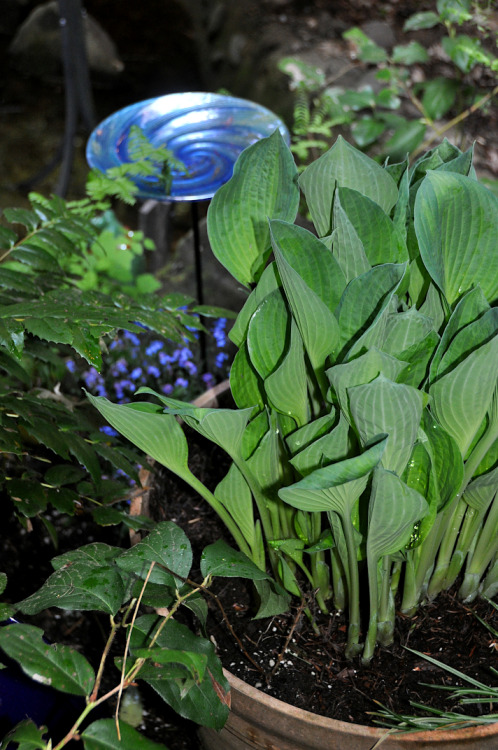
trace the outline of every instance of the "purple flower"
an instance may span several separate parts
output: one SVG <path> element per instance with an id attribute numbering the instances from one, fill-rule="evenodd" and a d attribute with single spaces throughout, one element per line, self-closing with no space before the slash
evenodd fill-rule
<path id="1" fill-rule="evenodd" d="M 215 360 L 215 364 L 217 368 L 221 368 L 223 364 L 228 358 L 228 354 L 224 352 L 219 352 L 216 356 Z"/>
<path id="2" fill-rule="evenodd" d="M 123 338 L 128 340 L 129 341 L 135 346 L 140 346 L 140 340 L 137 335 L 129 331 L 124 330 L 123 334 Z"/>
<path id="3" fill-rule="evenodd" d="M 159 378 L 161 373 L 160 372 L 159 368 L 154 365 L 150 365 L 147 369 L 147 374 L 157 379 Z"/>
<path id="4" fill-rule="evenodd" d="M 71 359 L 67 359 L 65 365 L 66 363 L 66 367 L 69 372 L 74 373 L 76 369 L 76 365 L 74 361 Z"/>
<path id="5" fill-rule="evenodd" d="M 157 340 L 153 340 L 145 350 L 145 354 L 149 357 L 153 356 L 161 350 L 164 346 L 164 342 Z"/>
<path id="6" fill-rule="evenodd" d="M 176 387 L 183 388 L 187 388 L 189 384 L 187 379 L 180 377 L 178 378 L 177 378 L 174 384 Z"/>
<path id="7" fill-rule="evenodd" d="M 125 358 L 121 356 L 114 364 L 111 370 L 111 374 L 115 377 L 128 373 L 128 364 Z"/>
<path id="8" fill-rule="evenodd" d="M 159 361 L 160 365 L 164 367 L 165 366 L 174 362 L 175 361 L 174 357 L 171 356 L 161 351 L 159 353 Z"/>
<path id="9" fill-rule="evenodd" d="M 218 319 L 213 328 L 213 335 L 216 341 L 218 348 L 223 348 L 226 344 L 226 336 L 225 332 L 226 322 L 226 317 Z"/>
<path id="10" fill-rule="evenodd" d="M 211 373 L 207 372 L 202 375 L 202 379 L 206 385 L 208 387 L 209 387 L 213 386 L 215 382 L 215 378 L 214 377 Z"/>
<path id="11" fill-rule="evenodd" d="M 170 395 L 173 391 L 173 386 L 169 383 L 162 386 L 161 387 L 161 391 L 166 395 Z"/>
<path id="12" fill-rule="evenodd" d="M 100 432 L 110 436 L 118 436 L 118 432 L 115 429 L 108 425 L 103 425 L 105 426 L 100 427 Z"/>
<path id="13" fill-rule="evenodd" d="M 130 374 L 130 378 L 133 380 L 137 380 L 142 377 L 142 372 L 143 372 L 141 367 L 135 367 Z"/>

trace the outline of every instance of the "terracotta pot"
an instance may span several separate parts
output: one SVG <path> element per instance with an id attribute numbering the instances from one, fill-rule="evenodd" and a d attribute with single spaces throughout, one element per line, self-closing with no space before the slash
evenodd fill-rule
<path id="1" fill-rule="evenodd" d="M 231 686 L 231 710 L 227 724 L 220 732 L 202 727 L 199 731 L 204 750 L 372 750 L 387 730 L 338 721 L 310 713 L 269 696 L 245 683 L 225 670 L 225 674 Z M 498 723 L 470 728 L 428 731 L 405 734 L 391 734 L 380 742 L 380 750 L 421 750 L 428 747 L 437 750 L 498 750 Z"/>
<path id="2" fill-rule="evenodd" d="M 265 694 L 224 670 L 231 687 L 231 708 L 227 725 L 219 732 L 204 727 L 198 730 L 204 750 L 372 750 L 381 739 L 380 750 L 419 750 L 432 748 L 436 750 L 498 750 L 498 723 L 460 729 L 388 734 L 387 730 L 339 721 L 325 717 L 297 708 Z M 229 381 L 224 382 L 207 391 L 193 402 L 200 407 L 217 407 L 229 394 Z M 148 514 L 148 489 L 149 471 L 145 469 L 141 478 L 144 491 L 138 494 L 130 512 Z"/>

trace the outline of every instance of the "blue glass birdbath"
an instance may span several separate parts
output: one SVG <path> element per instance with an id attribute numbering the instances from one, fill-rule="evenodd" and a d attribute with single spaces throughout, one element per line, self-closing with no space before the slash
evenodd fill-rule
<path id="1" fill-rule="evenodd" d="M 185 166 L 185 171 L 171 169 L 171 183 L 167 192 L 161 179 L 163 165 L 158 163 L 154 175 L 146 176 L 128 175 L 135 184 L 138 198 L 169 202 L 187 201 L 191 203 L 197 297 L 201 305 L 204 300 L 197 202 L 211 199 L 219 187 L 228 181 L 232 175 L 235 162 L 244 149 L 278 129 L 289 145 L 290 135 L 285 125 L 277 116 L 265 107 L 244 99 L 211 93 L 189 92 L 166 95 L 133 104 L 112 114 L 95 128 L 88 141 L 86 155 L 89 165 L 103 172 L 110 168 L 134 162 L 130 151 L 130 130 L 137 125 L 152 145 L 165 147 Z M 205 362 L 205 339 L 200 333 L 201 357 Z"/>
<path id="2" fill-rule="evenodd" d="M 261 138 L 269 136 L 278 128 L 289 144 L 290 138 L 288 130 L 279 118 L 268 109 L 250 101 L 225 95 L 198 92 L 167 95 L 136 103 L 117 111 L 98 125 L 89 138 L 86 153 L 88 164 L 103 172 L 112 167 L 133 161 L 129 151 L 131 126 L 138 126 L 153 146 L 164 146 L 172 152 L 173 156 L 184 164 L 186 172 L 172 171 L 172 184 L 167 195 L 160 180 L 162 165 L 157 163 L 157 175 L 146 177 L 129 176 L 135 183 L 140 198 L 150 198 L 160 201 L 199 201 L 211 199 L 218 188 L 231 178 L 235 161 L 243 150 Z"/>

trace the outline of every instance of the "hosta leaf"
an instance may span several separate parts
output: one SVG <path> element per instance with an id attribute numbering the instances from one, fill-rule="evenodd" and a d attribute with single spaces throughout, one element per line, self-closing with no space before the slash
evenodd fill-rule
<path id="1" fill-rule="evenodd" d="M 498 335 L 477 349 L 447 374 L 442 377 L 430 387 L 429 392 L 431 399 L 431 410 L 438 423 L 454 438 L 460 449 L 462 456 L 465 455 L 480 427 L 490 405 L 496 385 L 498 366 Z"/>
<path id="2" fill-rule="evenodd" d="M 486 342 L 498 335 L 498 308 L 491 308 L 483 314 L 476 320 L 459 330 L 454 337 L 442 357 L 438 367 L 435 379 L 437 380 L 453 369 L 458 363 L 462 361 L 473 351 Z"/>
<path id="3" fill-rule="evenodd" d="M 496 494 L 498 487 L 498 468 L 495 469 L 474 479 L 467 487 L 465 491 L 464 498 L 469 506 L 482 513 L 486 511 Z"/>
<path id="4" fill-rule="evenodd" d="M 255 531 L 252 495 L 246 481 L 237 467 L 233 462 L 228 472 L 224 478 L 217 486 L 214 493 L 216 497 L 228 511 L 238 526 L 251 549 L 255 541 Z"/>
<path id="5" fill-rule="evenodd" d="M 235 356 L 230 371 L 230 384 L 232 396 L 237 407 L 242 409 L 250 407 L 254 407 L 263 408 L 264 403 L 263 396 L 263 382 L 251 363 L 247 350 L 247 345 L 244 341 L 244 343 Z"/>
<path id="6" fill-rule="evenodd" d="M 130 440 L 140 449 L 160 463 L 186 480 L 192 476 L 187 464 L 188 448 L 185 436 L 181 427 L 173 415 L 163 414 L 160 407 L 154 407 L 150 410 L 139 410 L 132 405 L 116 405 L 101 397 L 96 397 L 86 394 L 90 401 L 113 427 Z M 142 408 L 147 409 L 153 405 L 149 404 Z"/>
<path id="7" fill-rule="evenodd" d="M 404 264 L 385 264 L 373 268 L 350 282 L 343 295 L 337 313 L 341 343 L 344 354 L 362 353 L 358 344 L 368 331 L 372 332 L 375 326 L 379 323 L 402 279 L 405 269 Z M 379 333 L 379 344 L 382 343 L 384 328 Z M 369 346 L 374 346 L 374 342 L 370 339 Z"/>
<path id="8" fill-rule="evenodd" d="M 298 509 L 311 512 L 334 511 L 340 514 L 351 513 L 352 505 L 364 491 L 370 474 L 379 463 L 386 447 L 387 440 L 385 436 L 380 442 L 355 457 L 338 462 L 316 470 L 295 484 L 279 490 L 279 497 L 286 502 Z"/>
<path id="9" fill-rule="evenodd" d="M 281 362 L 284 354 L 289 345 L 290 323 L 290 316 L 282 294 L 280 290 L 275 290 L 264 299 L 251 317 L 247 335 L 247 348 L 252 364 L 260 376 L 264 379 L 276 369 Z"/>
<path id="10" fill-rule="evenodd" d="M 307 423 L 309 416 L 307 377 L 302 340 L 296 325 L 292 319 L 290 345 L 280 366 L 265 379 L 264 387 L 270 402 L 275 409 L 279 412 L 293 418 L 299 426 Z"/>
<path id="11" fill-rule="evenodd" d="M 215 256 L 239 282 L 247 286 L 259 279 L 271 248 L 267 218 L 279 218 L 293 222 L 296 215 L 299 201 L 299 193 L 295 179 L 297 172 L 292 156 L 278 130 L 268 138 L 260 140 L 241 153 L 235 165 L 232 178 L 218 190 L 209 207 L 208 214 L 208 233 L 211 247 Z"/>
<path id="12" fill-rule="evenodd" d="M 38 683 L 50 686 L 57 690 L 75 695 L 85 696 L 89 694 L 94 684 L 95 676 L 93 669 L 84 656 L 71 647 L 61 644 L 48 644 L 43 637 L 43 631 L 39 628 L 29 625 L 16 623 L 0 628 L 0 646 L 9 656 L 17 661 L 25 673 Z"/>
<path id="13" fill-rule="evenodd" d="M 428 174 L 419 188 L 415 202 L 415 228 L 423 261 L 430 275 L 451 305 L 474 286 L 480 285 L 488 301 L 492 302 L 498 295 L 498 258 L 496 252 L 496 235 L 498 227 L 498 199 L 481 184 L 467 177 L 453 173 L 438 171 Z"/>
<path id="14" fill-rule="evenodd" d="M 323 237 L 331 233 L 332 209 L 335 186 L 347 187 L 360 191 L 366 196 L 380 205 L 386 213 L 389 213 L 397 199 L 397 187 L 391 176 L 374 161 L 356 149 L 340 136 L 332 148 L 306 168 L 299 179 L 299 183 L 305 194 L 306 200 L 319 236 Z"/>
<path id="15" fill-rule="evenodd" d="M 167 750 L 166 746 L 161 743 L 157 743 L 149 739 L 125 722 L 120 722 L 120 734 L 118 737 L 115 719 L 99 719 L 91 724 L 82 732 L 81 736 L 85 750 L 135 750 L 139 747 L 144 750 Z"/>
<path id="16" fill-rule="evenodd" d="M 348 283 L 362 274 L 370 270 L 371 266 L 368 260 L 362 243 L 351 221 L 342 207 L 339 200 L 335 200 L 333 208 L 333 223 L 334 229 L 330 237 L 333 249 L 334 256 L 338 262 Z"/>
<path id="17" fill-rule="evenodd" d="M 251 317 L 263 300 L 267 296 L 280 287 L 280 282 L 275 262 L 271 262 L 265 269 L 257 285 L 253 290 L 247 299 L 238 315 L 236 320 L 228 335 L 230 339 L 236 346 L 241 347 L 247 335 L 247 331 Z"/>
<path id="18" fill-rule="evenodd" d="M 381 375 L 369 384 L 355 386 L 348 389 L 351 413 L 363 445 L 367 445 L 380 434 L 388 434 L 388 441 L 382 459 L 382 466 L 401 476 L 413 450 L 426 400 L 425 394 L 410 386 L 394 383 Z"/>
<path id="19" fill-rule="evenodd" d="M 373 480 L 372 493 L 369 505 L 367 548 L 367 556 L 374 565 L 383 556 L 395 553 L 408 544 L 416 522 L 421 520 L 428 513 L 428 505 L 425 499 L 415 490 L 407 486 L 398 476 L 378 466 L 373 473 Z"/>
<path id="20" fill-rule="evenodd" d="M 414 308 L 412 308 L 405 313 L 395 313 L 387 316 L 385 334 L 386 339 L 384 345 L 384 350 L 395 356 L 399 356 L 402 352 L 421 341 L 434 329 L 432 319 L 423 315 Z"/>
<path id="21" fill-rule="evenodd" d="M 181 586 L 189 575 L 193 559 L 191 545 L 184 531 L 174 523 L 166 521 L 158 524 L 144 539 L 122 554 L 116 559 L 116 563 L 121 569 L 145 579 L 151 570 L 149 579 L 153 583 L 162 583 L 169 586 L 174 582 L 177 587 Z M 151 562 L 158 564 L 151 569 Z"/>
<path id="22" fill-rule="evenodd" d="M 328 248 L 310 232 L 304 228 L 279 221 L 270 221 L 272 242 L 277 244 L 280 252 L 291 267 L 298 273 L 308 286 L 328 307 L 332 312 L 337 307 L 346 285 L 346 280 L 340 266 Z"/>
<path id="23" fill-rule="evenodd" d="M 336 197 L 352 224 L 356 233 L 362 244 L 369 263 L 373 266 L 385 263 L 399 263 L 408 260 L 407 251 L 391 220 L 375 201 L 368 198 L 357 191 L 349 188 L 337 188 Z"/>
<path id="24" fill-rule="evenodd" d="M 308 445 L 295 455 L 290 461 L 293 467 L 304 477 L 319 468 L 329 463 L 339 461 L 349 457 L 351 450 L 351 441 L 349 425 L 342 412 L 338 424 L 329 432 Z"/>
<path id="25" fill-rule="evenodd" d="M 442 334 L 441 339 L 430 366 L 430 382 L 435 380 L 441 360 L 449 346 L 452 340 L 460 330 L 478 318 L 489 309 L 489 305 L 479 285 L 463 296 L 456 306 Z"/>
<path id="26" fill-rule="evenodd" d="M 461 487 L 464 469 L 462 457 L 456 441 L 435 421 L 428 409 L 424 410 L 422 425 L 425 437 L 423 444 L 429 454 L 434 475 L 437 481 L 437 487 L 440 498 L 439 510 L 443 509 L 455 496 Z"/>
<path id="27" fill-rule="evenodd" d="M 350 414 L 348 393 L 347 389 L 357 385 L 368 383 L 375 379 L 381 373 L 391 381 L 396 381 L 406 365 L 398 359 L 388 354 L 373 348 L 359 357 L 348 362 L 333 367 L 327 370 L 326 374 L 333 388 L 338 401 L 344 414 Z"/>
<path id="28" fill-rule="evenodd" d="M 273 246 L 280 274 L 287 298 L 313 368 L 317 374 L 321 372 L 328 357 L 332 356 L 339 343 L 339 326 L 333 314 L 325 304 L 290 265 L 280 251 L 278 245 L 274 242 Z"/>
<path id="29" fill-rule="evenodd" d="M 179 714 L 203 725 L 219 729 L 223 726 L 228 716 L 229 708 L 229 686 L 215 653 L 213 644 L 208 640 L 194 635 L 183 625 L 170 619 L 162 629 L 155 643 L 156 647 L 197 653 L 207 657 L 207 677 L 199 684 L 193 683 L 186 694 L 182 694 L 182 682 L 178 681 L 155 679 L 148 674 L 145 680 Z M 133 655 L 134 649 L 147 647 L 159 624 L 158 617 L 146 615 L 137 619 L 131 636 L 131 650 Z"/>

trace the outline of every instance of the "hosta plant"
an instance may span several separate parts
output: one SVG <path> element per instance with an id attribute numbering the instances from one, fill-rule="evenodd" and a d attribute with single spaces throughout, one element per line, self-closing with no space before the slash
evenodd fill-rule
<path id="1" fill-rule="evenodd" d="M 475 179 L 471 151 L 463 153 L 445 141 L 412 164 L 405 162 L 381 166 L 341 139 L 298 177 L 292 155 L 278 133 L 244 151 L 230 180 L 214 197 L 207 216 L 210 242 L 217 259 L 251 292 L 229 335 L 238 348 L 229 379 L 235 408 L 197 408 L 161 394 L 150 404 L 151 390 L 142 390 L 149 400 L 121 406 L 93 396 L 91 400 L 115 428 L 194 487 L 222 518 L 242 551 L 263 570 L 269 565 L 282 586 L 293 596 L 313 592 L 322 611 L 338 608 L 349 612 L 347 653 L 370 661 L 376 644 L 389 644 L 393 639 L 395 598 L 404 613 L 413 614 L 421 603 L 459 581 L 459 595 L 467 601 L 484 592 L 489 598 L 498 590 L 498 307 L 498 199 Z M 187 464 L 188 446 L 179 418 L 228 452 L 234 463 L 212 494 L 191 472 Z M 312 231 L 294 223 L 301 189 L 314 224 Z"/>

